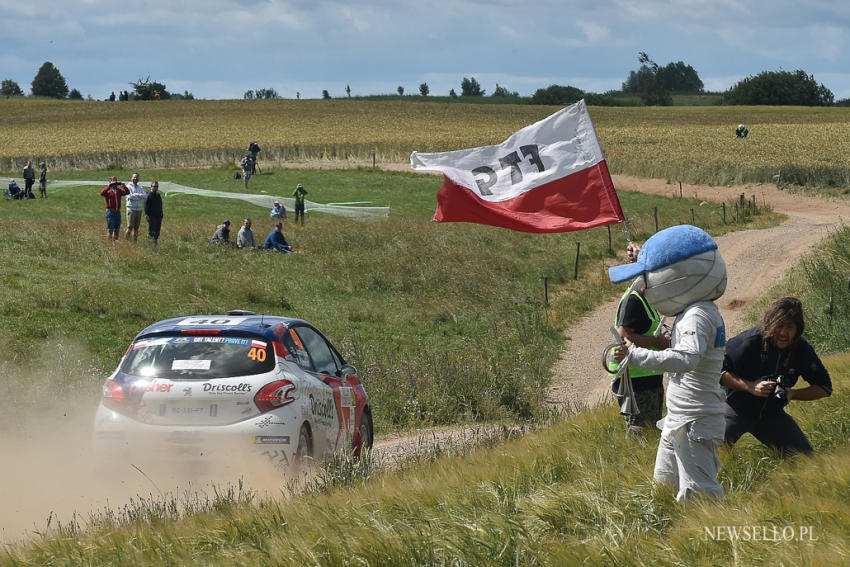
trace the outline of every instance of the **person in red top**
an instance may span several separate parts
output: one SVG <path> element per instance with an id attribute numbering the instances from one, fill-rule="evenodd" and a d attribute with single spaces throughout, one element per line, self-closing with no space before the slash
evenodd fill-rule
<path id="1" fill-rule="evenodd" d="M 117 241 L 120 235 L 121 215 L 121 206 L 122 196 L 129 194 L 129 190 L 124 183 L 118 181 L 116 176 L 110 177 L 110 181 L 109 185 L 103 188 L 100 193 L 105 199 L 107 228 L 109 241 Z"/>

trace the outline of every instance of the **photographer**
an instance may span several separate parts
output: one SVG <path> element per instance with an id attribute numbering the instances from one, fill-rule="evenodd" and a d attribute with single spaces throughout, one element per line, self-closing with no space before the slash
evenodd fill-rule
<path id="1" fill-rule="evenodd" d="M 100 195 L 105 197 L 107 230 L 108 238 L 109 242 L 116 242 L 120 236 L 121 214 L 121 201 L 123 196 L 131 193 L 124 183 L 118 182 L 117 177 L 113 176 L 109 179 L 109 184 L 101 190 Z"/>
<path id="2" fill-rule="evenodd" d="M 727 389 L 725 442 L 732 445 L 747 431 L 766 445 L 778 449 L 785 455 L 796 453 L 811 454 L 813 450 L 807 438 L 793 418 L 783 410 L 790 400 L 809 401 L 832 395 L 832 386 L 830 376 L 811 345 L 802 337 L 804 322 L 801 302 L 795 297 L 782 297 L 771 303 L 763 315 L 759 327 L 748 330 L 728 340 L 720 382 Z M 810 384 L 808 387 L 792 389 L 800 377 Z"/>

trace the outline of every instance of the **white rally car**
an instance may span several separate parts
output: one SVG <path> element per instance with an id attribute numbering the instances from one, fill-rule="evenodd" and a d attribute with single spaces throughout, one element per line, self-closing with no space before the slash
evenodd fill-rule
<path id="1" fill-rule="evenodd" d="M 133 340 L 115 372 L 104 382 L 103 395 L 94 420 L 94 447 L 102 457 L 119 456 L 238 464 L 243 457 L 257 457 L 289 470 L 306 457 L 320 459 L 338 449 L 353 449 L 355 456 L 373 444 L 373 421 L 368 396 L 356 373 L 321 332 L 304 320 L 261 315 L 245 311 L 232 311 L 225 315 L 191 316 L 164 320 L 147 327 Z"/>

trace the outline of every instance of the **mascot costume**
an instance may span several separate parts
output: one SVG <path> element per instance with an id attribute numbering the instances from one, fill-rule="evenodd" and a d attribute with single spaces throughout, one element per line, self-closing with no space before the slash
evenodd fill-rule
<path id="1" fill-rule="evenodd" d="M 721 498 L 724 492 L 716 477 L 720 464 L 716 451 L 723 442 L 725 426 L 725 397 L 719 383 L 726 342 L 724 322 L 714 301 L 724 293 L 726 286 L 726 267 L 714 240 L 702 229 L 687 224 L 662 230 L 647 240 L 634 263 L 611 267 L 608 274 L 612 282 L 619 283 L 641 277 L 645 285 L 644 297 L 663 315 L 675 318 L 671 333 L 671 347 L 659 351 L 638 347 L 630 343 L 623 347 L 621 364 L 668 373 L 667 414 L 664 419 L 654 472 L 655 480 L 673 485 L 677 491 L 677 500 L 683 501 L 699 493 Z"/>

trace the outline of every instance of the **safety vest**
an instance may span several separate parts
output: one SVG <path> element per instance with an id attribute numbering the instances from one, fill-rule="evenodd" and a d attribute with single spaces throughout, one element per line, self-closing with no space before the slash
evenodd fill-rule
<path id="1" fill-rule="evenodd" d="M 615 318 L 614 327 L 620 327 L 621 311 L 625 306 L 630 295 L 634 295 L 641 303 L 650 322 L 650 328 L 642 336 L 654 336 L 661 322 L 661 318 L 655 309 L 640 292 L 630 289 L 623 294 L 619 303 Z M 656 370 L 646 370 L 629 365 L 630 377 L 657 375 L 663 373 Z M 618 363 L 609 359 L 608 363 L 608 367 L 611 374 L 616 373 Z M 648 347 L 652 350 L 658 350 L 658 347 Z"/>

